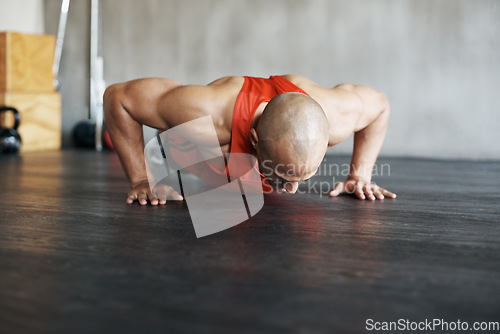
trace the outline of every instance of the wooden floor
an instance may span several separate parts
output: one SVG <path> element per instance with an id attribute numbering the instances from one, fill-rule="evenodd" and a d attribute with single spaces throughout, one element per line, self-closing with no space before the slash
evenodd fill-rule
<path id="1" fill-rule="evenodd" d="M 128 185 L 115 154 L 87 151 L 64 151 L 0 157 L 0 333 L 364 333 L 367 319 L 382 321 L 441 319 L 445 321 L 500 321 L 500 163 L 417 160 L 413 159 L 381 159 L 377 165 L 387 164 L 391 169 L 375 179 L 377 183 L 398 193 L 398 199 L 373 202 L 357 200 L 349 196 L 327 198 L 305 184 L 300 187 L 302 194 L 266 195 L 264 208 L 250 220 L 223 232 L 197 239 L 185 204 L 174 201 L 162 207 L 127 205 L 125 199 Z M 327 163 L 341 165 L 348 162 L 347 157 L 331 157 Z M 321 175 L 312 181 L 332 181 L 332 177 Z"/>

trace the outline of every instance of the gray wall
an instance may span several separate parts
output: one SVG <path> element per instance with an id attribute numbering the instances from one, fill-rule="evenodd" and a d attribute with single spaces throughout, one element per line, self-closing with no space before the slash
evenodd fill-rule
<path id="1" fill-rule="evenodd" d="M 0 0 L 0 11 L 3 15 L 0 21 L 0 31 L 11 31 L 27 33 L 44 33 L 43 0 Z"/>
<path id="2" fill-rule="evenodd" d="M 108 84 L 148 76 L 170 77 L 185 83 L 204 84 L 224 75 L 247 75 L 264 76 L 289 73 L 301 74 L 325 86 L 333 86 L 342 82 L 367 84 L 385 92 L 391 101 L 393 113 L 386 141 L 382 150 L 383 155 L 438 157 L 443 158 L 500 158 L 499 130 L 500 112 L 497 101 L 500 79 L 500 0 L 307 0 L 102 0 L 105 77 Z M 78 0 L 71 3 L 66 44 L 62 61 L 63 124 L 65 143 L 74 121 L 88 117 L 88 58 L 89 0 Z M 47 32 L 55 34 L 60 0 L 45 0 L 45 19 Z M 350 141 L 333 149 L 332 153 L 350 153 L 352 145 Z"/>

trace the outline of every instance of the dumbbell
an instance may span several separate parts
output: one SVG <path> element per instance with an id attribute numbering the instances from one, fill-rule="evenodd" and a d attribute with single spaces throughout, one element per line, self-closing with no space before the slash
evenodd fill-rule
<path id="1" fill-rule="evenodd" d="M 12 128 L 8 128 L 0 127 L 0 153 L 16 153 L 20 148 L 22 143 L 21 138 L 17 130 L 19 126 L 20 122 L 20 118 L 21 116 L 19 112 L 14 108 L 5 106 L 0 106 L 0 113 L 8 112 L 12 112 L 14 116 L 14 124 Z"/>

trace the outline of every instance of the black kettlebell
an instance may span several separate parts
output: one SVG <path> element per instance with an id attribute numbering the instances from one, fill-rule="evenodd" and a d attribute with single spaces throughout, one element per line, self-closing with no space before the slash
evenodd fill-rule
<path id="1" fill-rule="evenodd" d="M 0 127 L 0 153 L 16 153 L 20 149 L 22 141 L 20 136 L 17 130 L 19 126 L 20 120 L 21 115 L 16 109 L 11 107 L 1 106 L 0 109 L 0 113 L 11 111 L 14 116 L 14 124 L 13 128 L 8 128 Z"/>

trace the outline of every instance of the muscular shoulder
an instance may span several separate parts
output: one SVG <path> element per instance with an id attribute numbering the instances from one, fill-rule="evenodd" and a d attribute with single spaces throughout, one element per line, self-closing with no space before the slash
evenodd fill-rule
<path id="1" fill-rule="evenodd" d="M 334 145 L 344 140 L 351 134 L 360 130 L 368 125 L 379 115 L 381 111 L 389 109 L 389 103 L 386 97 L 383 93 L 368 86 L 345 83 L 339 84 L 332 88 L 322 86 L 304 77 L 296 75 L 285 75 L 286 78 L 301 88 L 320 104 L 327 116 L 330 127 L 330 145 Z"/>
<path id="2" fill-rule="evenodd" d="M 350 96 L 349 100 L 352 105 L 351 107 L 355 109 L 359 112 L 359 116 L 356 122 L 354 131 L 358 131 L 372 122 L 384 110 L 389 109 L 389 103 L 385 94 L 371 87 L 363 85 L 347 84 L 342 84 L 334 87 L 334 89 L 346 91 Z"/>
<path id="3" fill-rule="evenodd" d="M 381 92 L 371 87 L 363 85 L 351 84 L 344 83 L 338 85 L 333 88 L 335 89 L 344 90 L 351 93 L 363 103 L 366 104 L 377 104 L 386 103 L 387 99 L 385 95 Z"/>
<path id="4" fill-rule="evenodd" d="M 210 115 L 216 120 L 221 118 L 225 113 L 232 112 L 232 108 L 241 87 L 243 78 L 239 77 L 228 77 L 219 79 L 207 85 L 182 85 L 168 92 L 160 101 L 160 110 L 168 115 L 168 120 L 169 126 L 173 126 L 178 125 L 195 118 Z"/>
<path id="5" fill-rule="evenodd" d="M 186 85 L 180 86 L 167 93 L 161 100 L 159 109 L 169 128 L 179 125 L 204 116 L 211 116 L 213 122 L 221 145 L 228 144 L 230 140 L 233 111 L 236 100 L 244 80 L 242 77 L 227 77 L 215 81 L 207 85 Z"/>

